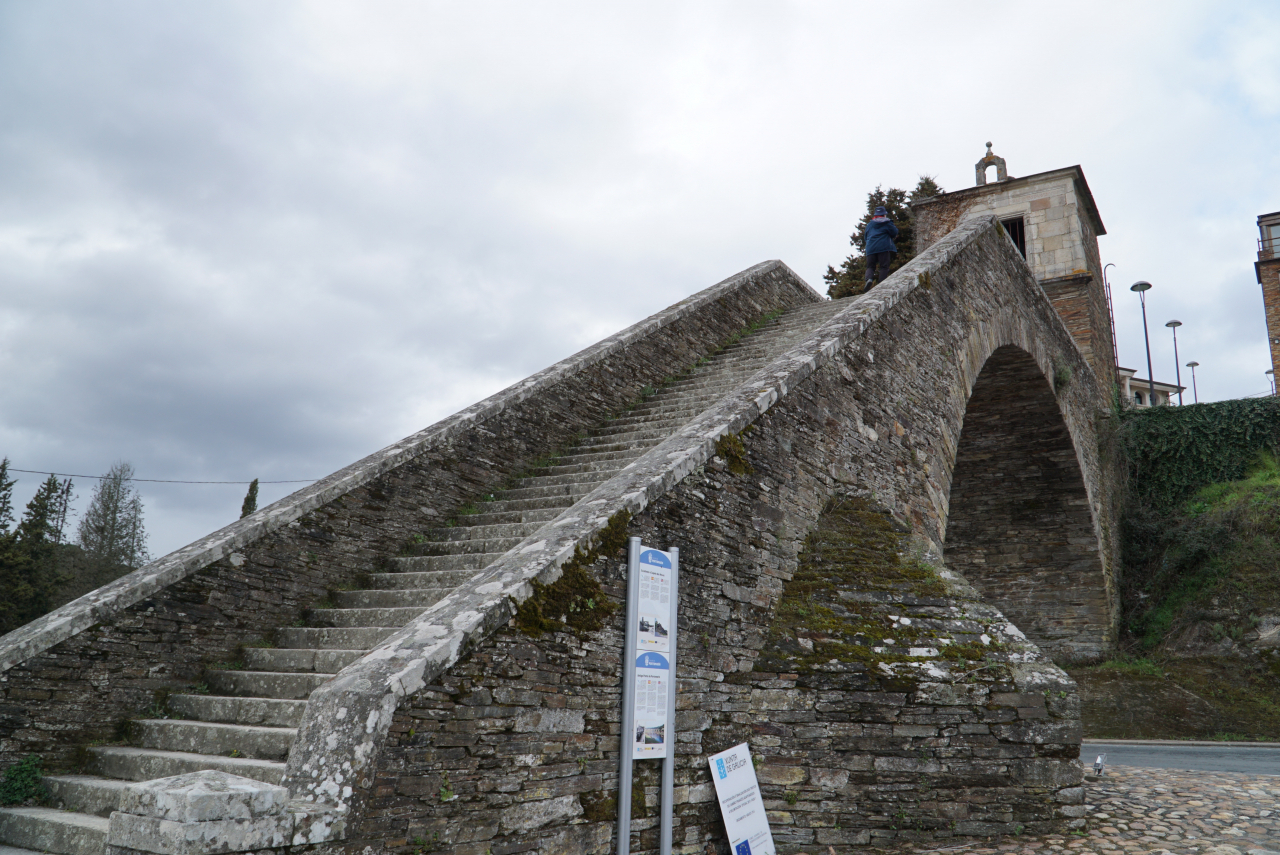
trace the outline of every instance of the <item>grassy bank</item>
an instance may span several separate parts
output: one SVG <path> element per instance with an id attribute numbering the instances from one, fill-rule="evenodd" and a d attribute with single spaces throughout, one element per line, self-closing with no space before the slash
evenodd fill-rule
<path id="1" fill-rule="evenodd" d="M 1122 524 L 1123 550 L 1121 656 L 1108 663 L 1072 672 L 1081 684 L 1088 735 L 1099 737 L 1280 739 L 1280 463 L 1280 401 L 1260 399 L 1122 413 L 1119 419 L 1119 437 L 1128 469 L 1128 492 Z"/>

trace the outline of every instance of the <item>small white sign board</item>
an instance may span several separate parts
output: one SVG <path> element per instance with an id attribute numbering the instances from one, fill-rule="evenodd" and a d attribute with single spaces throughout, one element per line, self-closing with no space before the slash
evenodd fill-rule
<path id="1" fill-rule="evenodd" d="M 724 822 L 729 838 L 731 855 L 776 855 L 775 847 L 747 743 L 743 743 L 709 757 L 709 764 Z"/>

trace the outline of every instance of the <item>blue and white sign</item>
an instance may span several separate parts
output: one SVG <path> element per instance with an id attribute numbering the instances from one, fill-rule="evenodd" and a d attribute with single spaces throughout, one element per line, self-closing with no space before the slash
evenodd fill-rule
<path id="1" fill-rule="evenodd" d="M 743 743 L 708 758 L 712 776 L 733 855 L 775 855 L 775 847 L 747 742 Z"/>
<path id="2" fill-rule="evenodd" d="M 672 572 L 673 556 L 666 552 L 654 549 L 642 549 L 637 564 L 638 586 L 638 609 L 635 639 L 636 667 L 635 673 L 633 759 L 662 759 L 671 756 L 668 749 L 668 696 L 672 689 L 670 662 L 671 643 L 670 630 L 673 624 Z"/>
<path id="3" fill-rule="evenodd" d="M 671 594 L 671 578 L 672 558 L 668 553 L 653 549 L 643 549 L 640 555 L 637 570 L 639 577 L 638 603 L 637 650 L 669 652 L 672 605 Z"/>
<path id="4" fill-rule="evenodd" d="M 645 651 L 636 659 L 634 701 L 634 732 L 633 759 L 661 759 L 669 756 L 668 747 L 669 736 L 667 730 L 668 693 L 671 689 L 671 678 L 669 660 L 660 653 Z"/>

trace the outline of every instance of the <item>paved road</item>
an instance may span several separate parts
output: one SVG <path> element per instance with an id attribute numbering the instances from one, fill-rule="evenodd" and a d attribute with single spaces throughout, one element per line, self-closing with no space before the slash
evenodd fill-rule
<path id="1" fill-rule="evenodd" d="M 1227 743 L 1195 744 L 1168 742 L 1099 743 L 1086 741 L 1082 746 L 1081 757 L 1087 768 L 1091 766 L 1098 754 L 1107 753 L 1106 765 L 1200 771 L 1234 772 L 1255 775 L 1280 775 L 1280 744 L 1256 745 Z"/>

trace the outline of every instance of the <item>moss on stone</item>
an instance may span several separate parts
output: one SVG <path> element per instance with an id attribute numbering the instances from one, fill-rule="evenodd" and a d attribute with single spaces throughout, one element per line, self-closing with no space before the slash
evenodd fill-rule
<path id="1" fill-rule="evenodd" d="M 580 794 L 580 799 L 583 809 L 583 818 L 590 822 L 602 822 L 615 820 L 617 813 L 617 796 L 600 791 L 593 791 Z"/>
<path id="2" fill-rule="evenodd" d="M 739 435 L 730 433 L 723 436 L 716 442 L 716 454 L 726 461 L 728 471 L 734 475 L 743 476 L 754 474 L 754 469 L 749 462 L 746 449 Z"/>
<path id="3" fill-rule="evenodd" d="M 534 594 L 518 607 L 515 617 L 516 626 L 527 635 L 537 637 L 546 632 L 571 631 L 580 636 L 600 629 L 618 607 L 604 592 L 598 580 L 589 568 L 601 557 L 614 554 L 625 547 L 631 514 L 624 510 L 613 515 L 597 537 L 595 545 L 586 551 L 579 545 L 571 559 L 562 566 L 561 576 L 549 586 L 533 580 Z"/>
<path id="4" fill-rule="evenodd" d="M 761 669 L 805 671 L 832 664 L 863 666 L 852 670 L 865 670 L 882 663 L 945 659 L 952 662 L 981 661 L 998 646 L 984 644 L 977 638 L 956 638 L 953 632 L 940 632 L 931 619 L 909 616 L 904 602 L 955 602 L 955 596 L 930 565 L 912 551 L 909 530 L 870 500 L 862 497 L 841 497 L 829 503 L 814 530 L 807 537 L 796 574 L 785 585 L 762 657 Z M 937 649 L 926 656 L 912 655 L 912 648 Z"/>

